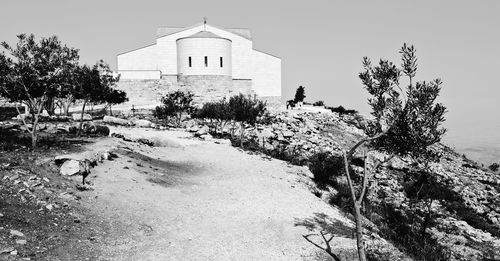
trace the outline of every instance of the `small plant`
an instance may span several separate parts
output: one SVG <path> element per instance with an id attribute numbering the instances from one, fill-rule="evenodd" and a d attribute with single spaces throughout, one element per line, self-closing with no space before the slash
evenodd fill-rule
<path id="1" fill-rule="evenodd" d="M 344 163 L 342 158 L 333 156 L 327 152 L 318 152 L 310 157 L 309 162 L 309 170 L 313 173 L 314 177 L 314 181 L 318 184 L 318 186 L 323 188 L 327 185 L 333 184 L 335 177 L 343 175 L 343 165 Z"/>
<path id="2" fill-rule="evenodd" d="M 500 165 L 498 163 L 494 163 L 492 164 L 488 167 L 490 170 L 494 172 L 498 171 L 498 170 L 500 167 Z"/>
<path id="3" fill-rule="evenodd" d="M 242 94 L 230 97 L 229 106 L 233 120 L 240 123 L 240 144 L 243 148 L 243 139 L 245 128 L 245 123 L 254 126 L 258 118 L 263 115 L 266 109 L 266 103 L 262 101 L 257 99 L 256 97 L 246 96 Z"/>
<path id="4" fill-rule="evenodd" d="M 187 113 L 191 112 L 193 108 L 191 104 L 193 100 L 193 94 L 189 92 L 185 92 L 178 89 L 177 91 L 169 93 L 165 96 L 161 98 L 162 105 L 156 107 L 153 113 L 154 117 L 164 121 L 167 124 L 171 122 L 176 126 L 180 126 L 182 118 L 183 113 Z"/>
<path id="5" fill-rule="evenodd" d="M 324 101 L 320 100 L 315 102 L 314 101 L 313 106 L 324 106 Z"/>
<path id="6" fill-rule="evenodd" d="M 227 99 L 223 99 L 219 101 L 205 103 L 202 107 L 194 112 L 191 116 L 198 119 L 210 120 L 210 126 L 215 129 L 215 134 L 217 134 L 219 128 L 222 134 L 222 132 L 227 123 L 233 119 L 233 114 L 229 105 L 229 103 L 225 100 Z"/>
<path id="7" fill-rule="evenodd" d="M 350 109 L 346 109 L 342 106 L 337 106 L 339 107 L 327 107 L 327 109 L 329 109 L 333 112 L 338 113 L 340 118 L 342 119 L 344 115 L 354 115 L 358 113 L 356 110 Z"/>

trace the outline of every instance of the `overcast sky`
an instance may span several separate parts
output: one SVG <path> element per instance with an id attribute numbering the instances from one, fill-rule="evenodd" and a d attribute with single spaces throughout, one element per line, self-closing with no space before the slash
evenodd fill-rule
<path id="1" fill-rule="evenodd" d="M 324 100 L 328 105 L 336 106 L 341 105 L 367 113 L 366 95 L 357 76 L 361 68 L 361 58 L 366 55 L 376 61 L 382 57 L 391 59 L 399 64 L 398 50 L 405 41 L 416 46 L 419 65 L 417 80 L 431 80 L 439 76 L 444 82 L 441 100 L 448 108 L 446 128 L 450 129 L 445 141 L 459 147 L 488 144 L 500 148 L 500 85 L 498 81 L 500 74 L 500 1 L 335 1 L 331 0 L 319 1 L 233 1 L 165 1 L 142 0 L 126 1 L 93 0 L 77 1 L 59 0 L 29 1 L 18 0 L 0 2 L 0 40 L 14 43 L 16 34 L 23 32 L 33 33 L 37 36 L 58 35 L 62 41 L 80 50 L 81 60 L 86 63 L 93 63 L 99 59 L 103 59 L 116 68 L 116 54 L 149 44 L 154 43 L 157 26 L 188 26 L 202 22 L 204 16 L 208 16 L 208 23 L 222 27 L 238 27 L 249 28 L 253 34 L 254 48 L 282 57 L 282 77 L 283 99 L 290 99 L 298 85 L 306 86 L 306 101 Z"/>

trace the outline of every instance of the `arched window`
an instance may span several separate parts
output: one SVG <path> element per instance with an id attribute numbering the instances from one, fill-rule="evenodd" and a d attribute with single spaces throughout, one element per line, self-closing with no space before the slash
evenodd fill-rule
<path id="1" fill-rule="evenodd" d="M 222 69 L 223 65 L 223 57 L 220 57 L 220 66 Z"/>
<path id="2" fill-rule="evenodd" d="M 191 55 L 188 59 L 189 67 L 192 67 L 192 58 Z"/>
<path id="3" fill-rule="evenodd" d="M 208 56 L 206 56 L 204 57 L 205 67 L 208 67 Z"/>

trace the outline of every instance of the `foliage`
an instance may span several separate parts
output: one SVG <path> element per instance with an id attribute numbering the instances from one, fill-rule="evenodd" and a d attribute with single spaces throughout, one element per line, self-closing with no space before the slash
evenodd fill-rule
<path id="1" fill-rule="evenodd" d="M 366 56 L 363 60 L 364 71 L 359 76 L 370 95 L 369 104 L 372 108 L 372 115 L 376 118 L 372 122 L 367 134 L 373 137 L 381 133 L 381 137 L 373 140 L 373 145 L 377 148 L 388 153 L 400 156 L 409 155 L 415 159 L 436 160 L 438 156 L 430 149 L 431 145 L 440 141 L 447 129 L 439 127 L 444 121 L 445 107 L 436 101 L 440 91 L 442 82 L 438 79 L 428 82 L 424 81 L 413 84 L 413 78 L 416 73 L 417 67 L 414 47 L 404 44 L 400 51 L 403 60 L 402 69 L 398 69 L 395 65 L 386 60 L 380 60 L 379 66 L 372 66 L 370 61 Z M 402 71 L 409 79 L 409 83 L 404 94 L 400 89 L 399 81 Z M 405 95 L 405 99 L 400 96 Z"/>
<path id="2" fill-rule="evenodd" d="M 305 95 L 305 87 L 301 86 L 299 86 L 296 91 L 295 96 L 293 101 L 295 102 L 293 103 L 303 102 L 306 96 Z"/>
<path id="3" fill-rule="evenodd" d="M 340 157 L 336 157 L 327 152 L 318 152 L 310 157 L 309 162 L 309 170 L 313 173 L 314 177 L 314 181 L 321 187 L 325 187 L 327 185 L 331 185 L 336 177 L 343 175 L 343 159 Z"/>
<path id="4" fill-rule="evenodd" d="M 177 90 L 169 93 L 165 96 L 161 98 L 162 106 L 157 106 L 153 112 L 153 115 L 157 118 L 166 122 L 166 123 L 171 122 L 175 124 L 176 126 L 180 126 L 181 121 L 183 113 L 190 113 L 193 109 L 192 103 L 193 99 L 193 94 L 189 92 L 185 92 L 181 90 Z"/>
<path id="5" fill-rule="evenodd" d="M 498 171 L 498 170 L 500 166 L 498 163 L 493 163 L 488 167 L 491 171 L 495 172 Z"/>
<path id="6" fill-rule="evenodd" d="M 324 101 L 320 100 L 315 102 L 314 101 L 313 106 L 324 106 Z"/>
<path id="7" fill-rule="evenodd" d="M 263 115 L 266 110 L 266 102 L 257 99 L 256 97 L 246 96 L 242 94 L 237 95 L 233 96 L 229 99 L 229 108 L 231 112 L 234 121 L 240 122 L 240 144 L 243 148 L 243 136 L 245 129 L 244 127 L 245 123 L 253 126 L 256 122 L 258 118 Z"/>
<path id="8" fill-rule="evenodd" d="M 215 134 L 220 127 L 222 133 L 222 130 L 227 123 L 233 119 L 233 114 L 226 99 L 220 99 L 222 100 L 212 102 L 208 102 L 204 104 L 201 108 L 195 111 L 192 115 L 193 118 L 203 119 L 207 119 L 211 121 L 217 122 L 211 127 L 215 127 Z"/>
<path id="9" fill-rule="evenodd" d="M 114 89 L 113 87 L 120 78 L 114 76 L 108 65 L 101 60 L 91 67 L 87 65 L 79 66 L 76 71 L 76 75 L 77 83 L 73 92 L 73 97 L 82 101 L 81 117 L 79 127 L 79 133 L 81 132 L 83 123 L 83 115 L 85 111 L 85 108 L 88 103 L 97 104 L 108 102 L 108 99 L 112 100 L 116 98 L 122 98 L 116 102 L 124 102 L 126 99 L 126 93 Z M 109 97 L 112 95 L 121 95 L 121 97 Z"/>
<path id="10" fill-rule="evenodd" d="M 381 59 L 377 65 L 373 66 L 367 56 L 363 58 L 363 70 L 359 75 L 363 85 L 370 95 L 368 102 L 372 109 L 371 115 L 375 118 L 369 122 L 365 130 L 368 137 L 359 141 L 348 151 L 344 152 L 344 167 L 353 207 L 356 224 L 356 234 L 359 260 L 366 261 L 363 233 L 363 219 L 361 213 L 361 208 L 367 188 L 369 176 L 382 164 L 395 156 L 409 156 L 416 161 L 421 161 L 427 164 L 430 160 L 438 160 L 439 156 L 430 146 L 440 141 L 446 130 L 440 127 L 444 119 L 445 107 L 436 101 L 440 91 L 441 80 L 437 79 L 431 82 L 419 82 L 413 83 L 417 68 L 417 60 L 414 47 L 404 44 L 400 51 L 402 58 L 402 68 L 400 69 L 390 61 Z M 355 154 L 363 145 L 366 150 L 375 149 L 388 153 L 389 157 L 381 161 L 375 161 L 371 170 L 365 163 L 361 186 L 356 186 L 349 168 L 352 159 Z M 402 74 L 406 76 L 409 82 L 404 91 L 400 84 L 400 79 Z M 367 162 L 367 152 L 364 152 L 365 162 Z"/>
<path id="11" fill-rule="evenodd" d="M 111 116 L 112 114 L 112 110 L 111 106 L 114 105 L 123 103 L 127 101 L 128 101 L 127 95 L 124 91 L 116 89 L 111 89 L 111 87 L 105 95 L 104 101 L 108 104 L 110 111 Z"/>
<path id="12" fill-rule="evenodd" d="M 329 109 L 333 112 L 338 113 L 341 118 L 345 115 L 352 115 L 358 113 L 356 110 L 350 109 L 346 109 L 342 106 L 337 106 L 339 107 L 327 107 L 327 109 Z"/>
<path id="13" fill-rule="evenodd" d="M 242 95 L 244 94 L 241 94 L 230 97 L 229 102 L 229 106 L 231 113 L 232 111 L 232 116 L 235 121 L 242 122 L 252 125 L 256 123 L 258 117 L 263 115 L 266 109 L 266 102 L 260 100 L 255 97 L 248 96 Z"/>
<path id="14" fill-rule="evenodd" d="M 30 126 L 23 118 L 23 122 L 31 136 L 32 140 L 32 146 L 35 147 L 38 139 L 38 125 L 39 117 L 46 102 L 54 98 L 63 89 L 70 84 L 67 76 L 75 67 L 78 61 L 78 50 L 68 47 L 60 42 L 56 36 L 46 38 L 42 38 L 38 43 L 35 39 L 34 35 L 19 34 L 17 46 L 11 46 L 5 42 L 0 45 L 11 55 L 7 56 L 3 51 L 0 55 L 0 95 L 15 103 L 22 103 L 26 105 L 31 115 L 31 122 Z"/>

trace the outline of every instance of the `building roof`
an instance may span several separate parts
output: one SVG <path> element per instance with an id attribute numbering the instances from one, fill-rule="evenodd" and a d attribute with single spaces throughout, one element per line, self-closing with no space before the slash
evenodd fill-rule
<path id="1" fill-rule="evenodd" d="M 217 38 L 226 39 L 224 38 L 219 36 L 209 31 L 201 31 L 199 32 L 194 34 L 190 36 L 184 37 L 185 38 Z"/>
<path id="2" fill-rule="evenodd" d="M 167 27 L 169 26 L 162 27 L 158 27 L 157 32 L 157 38 L 163 37 L 166 36 L 182 31 L 202 25 L 204 23 L 199 23 L 192 26 L 186 27 Z M 216 26 L 210 25 L 209 26 L 213 27 L 233 33 L 239 36 L 249 40 L 252 40 L 251 34 L 249 29 L 245 28 L 224 28 Z"/>

